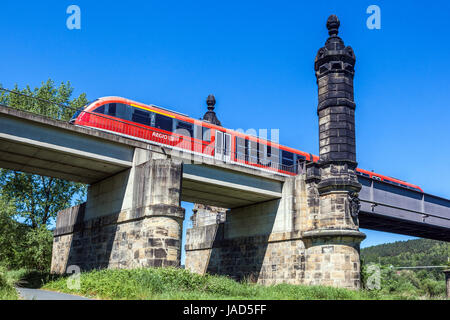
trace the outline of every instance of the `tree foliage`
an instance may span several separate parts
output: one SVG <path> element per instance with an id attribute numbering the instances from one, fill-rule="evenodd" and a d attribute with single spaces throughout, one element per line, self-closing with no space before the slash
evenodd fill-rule
<path id="1" fill-rule="evenodd" d="M 71 205 L 71 201 L 76 194 L 80 199 L 86 194 L 86 187 L 82 184 L 49 177 L 40 176 L 32 174 L 2 169 L 0 173 L 0 185 L 1 195 L 7 203 L 13 203 L 16 210 L 15 216 L 33 228 L 38 229 L 53 222 L 57 212 Z M 47 116 L 64 121 L 70 119 L 76 109 L 83 106 L 88 102 L 84 93 L 71 100 L 73 89 L 69 82 L 61 83 L 57 88 L 52 80 L 48 80 L 39 87 L 33 90 L 28 86 L 21 90 L 16 85 L 13 91 L 24 94 L 5 93 L 0 97 L 1 103 L 11 107 Z M 65 109 L 64 104 L 72 107 Z"/>
<path id="2" fill-rule="evenodd" d="M 446 242 L 427 239 L 417 239 L 415 240 L 401 241 L 364 248 L 361 251 L 361 255 L 367 263 L 379 263 L 383 265 L 392 265 L 398 267 L 433 266 L 440 265 L 445 265 L 450 257 L 450 243 Z"/>
<path id="3" fill-rule="evenodd" d="M 2 169 L 0 172 L 0 184 L 2 196 L 9 202 L 14 202 L 16 217 L 28 224 L 33 228 L 37 229 L 43 226 L 48 226 L 56 216 L 57 212 L 70 206 L 72 198 L 76 195 L 82 197 L 85 193 L 85 186 L 81 184 L 54 178 L 41 176 L 20 172 Z"/>
<path id="4" fill-rule="evenodd" d="M 22 268 L 42 270 L 49 270 L 50 264 L 53 238 L 52 233 L 49 229 L 54 223 L 57 212 L 81 201 L 86 193 L 86 186 L 82 184 L 59 179 L 10 170 L 0 169 L 0 264 L 10 269 L 15 268 Z M 75 98 L 71 98 L 73 89 L 69 81 L 56 86 L 52 80 L 48 80 L 39 87 L 32 89 L 28 86 L 20 90 L 16 84 L 13 91 L 21 93 L 22 95 L 4 91 L 0 95 L 0 104 L 64 121 L 69 120 L 77 109 L 87 104 L 86 95 L 82 94 Z"/>
<path id="5" fill-rule="evenodd" d="M 15 214 L 14 205 L 6 202 L 4 198 L 0 198 L 0 267 L 5 267 L 9 269 L 16 269 L 23 268 L 47 271 L 50 265 L 51 259 L 53 237 L 51 231 L 44 225 L 38 228 L 33 228 L 30 226 L 12 219 Z"/>
<path id="6" fill-rule="evenodd" d="M 86 94 L 82 93 L 78 97 L 71 99 L 73 88 L 69 82 L 63 83 L 56 87 L 54 82 L 50 79 L 34 89 L 31 89 L 29 85 L 22 89 L 18 88 L 17 83 L 15 87 L 11 90 L 20 94 L 6 92 L 2 92 L 0 96 L 0 103 L 10 107 L 42 115 L 64 121 L 70 120 L 70 119 L 77 109 L 87 104 Z"/>

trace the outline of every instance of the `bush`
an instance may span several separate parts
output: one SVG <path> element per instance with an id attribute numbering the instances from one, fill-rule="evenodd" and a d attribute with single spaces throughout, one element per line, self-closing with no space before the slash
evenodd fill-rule
<path id="1" fill-rule="evenodd" d="M 429 279 L 425 279 L 422 283 L 422 289 L 425 294 L 432 298 L 435 297 L 439 296 L 444 295 L 446 291 L 446 287 L 445 283 L 441 281 L 437 281 Z"/>
<path id="2" fill-rule="evenodd" d="M 2 268 L 1 266 L 0 269 L 0 288 L 6 287 L 8 285 L 6 280 L 5 273 L 6 269 Z"/>
<path id="3" fill-rule="evenodd" d="M 25 238 L 25 243 L 26 249 L 22 258 L 20 262 L 22 267 L 29 269 L 45 271 L 49 271 L 50 269 L 52 255 L 53 237 L 53 233 L 44 226 L 37 229 L 31 229 L 26 233 Z"/>
<path id="4" fill-rule="evenodd" d="M 8 269 L 31 269 L 45 271 L 49 271 L 50 269 L 53 240 L 52 232 L 45 227 L 34 229 L 26 225 L 20 223 L 14 220 L 0 209 L 0 265 Z"/>
<path id="5" fill-rule="evenodd" d="M 18 296 L 16 291 L 14 287 L 13 286 L 15 281 L 7 274 L 6 268 L 2 267 L 0 267 L 0 300 L 14 300 L 18 299 Z"/>

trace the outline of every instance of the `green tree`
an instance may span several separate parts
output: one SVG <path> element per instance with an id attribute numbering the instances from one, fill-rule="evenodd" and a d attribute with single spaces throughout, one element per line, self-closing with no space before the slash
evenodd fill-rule
<path id="1" fill-rule="evenodd" d="M 15 217 L 29 225 L 35 230 L 49 226 L 56 216 L 57 212 L 71 205 L 72 200 L 76 195 L 80 199 L 86 194 L 86 186 L 82 184 L 59 179 L 15 171 L 0 169 L 0 188 L 3 199 L 6 203 L 12 203 L 15 208 Z M 57 87 L 50 78 L 39 87 L 33 90 L 28 86 L 21 90 L 16 85 L 13 91 L 23 94 L 3 93 L 0 97 L 0 102 L 7 106 L 43 115 L 65 121 L 69 120 L 77 108 L 84 106 L 88 102 L 84 93 L 75 98 L 71 99 L 73 89 L 70 82 L 62 83 Z M 66 109 L 65 105 L 71 107 Z"/>
<path id="2" fill-rule="evenodd" d="M 0 197 L 0 267 L 2 266 L 9 267 L 16 264 L 22 249 L 25 249 L 24 245 L 24 235 L 28 229 L 26 225 L 21 224 L 11 218 L 14 214 L 15 210 L 14 206 L 9 202 L 5 201 L 3 197 Z"/>
<path id="3" fill-rule="evenodd" d="M 2 92 L 0 95 L 0 103 L 7 106 L 18 109 L 47 116 L 56 119 L 66 121 L 70 119 L 75 112 L 75 110 L 87 104 L 86 94 L 82 93 L 78 97 L 71 99 L 73 88 L 69 82 L 63 83 L 56 87 L 54 82 L 50 79 L 40 85 L 42 86 L 31 89 L 29 85 L 20 90 L 16 84 L 12 91 L 19 93 Z"/>
<path id="4" fill-rule="evenodd" d="M 8 268 L 23 268 L 47 271 L 50 266 L 53 236 L 49 229 L 58 211 L 68 207 L 74 202 L 80 202 L 86 192 L 86 186 L 82 184 L 59 179 L 10 170 L 0 169 L 0 264 Z M 63 121 L 69 120 L 77 109 L 87 104 L 86 94 L 82 94 L 75 98 L 71 98 L 73 89 L 70 83 L 61 83 L 57 88 L 52 80 L 48 80 L 39 87 L 32 90 L 29 86 L 20 90 L 17 85 L 12 90 L 21 94 L 3 91 L 0 94 L 0 104 L 25 111 L 39 114 Z M 79 201 L 74 201 L 77 197 Z"/>
<path id="5" fill-rule="evenodd" d="M 65 208 L 69 207 L 74 196 L 77 195 L 82 198 L 86 192 L 83 184 L 63 180 L 54 178 L 35 175 L 27 173 L 1 169 L 0 172 L 0 186 L 2 189 L 2 193 L 6 201 L 14 203 L 16 211 L 16 217 L 23 221 L 34 229 L 38 229 L 42 226 L 48 226 L 56 216 L 57 212 Z"/>

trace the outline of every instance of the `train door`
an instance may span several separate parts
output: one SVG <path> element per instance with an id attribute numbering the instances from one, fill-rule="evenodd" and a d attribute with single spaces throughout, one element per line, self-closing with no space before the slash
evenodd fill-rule
<path id="1" fill-rule="evenodd" d="M 227 162 L 231 161 L 231 136 L 229 133 L 225 133 L 221 131 L 216 130 L 215 137 L 215 156 L 216 158 L 224 161 Z"/>

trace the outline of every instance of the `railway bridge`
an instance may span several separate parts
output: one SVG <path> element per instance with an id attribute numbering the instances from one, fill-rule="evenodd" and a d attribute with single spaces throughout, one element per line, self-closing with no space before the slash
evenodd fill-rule
<path id="1" fill-rule="evenodd" d="M 87 203 L 59 212 L 54 237 L 52 271 L 63 273 L 69 265 L 78 265 L 84 270 L 95 268 L 131 268 L 145 266 L 180 266 L 182 225 L 185 214 L 181 200 L 228 209 L 225 220 L 219 213 L 204 211 L 204 215 L 214 219 L 199 219 L 187 233 L 186 246 L 186 268 L 199 273 L 207 272 L 230 275 L 236 278 L 249 277 L 260 283 L 271 284 L 284 282 L 298 284 L 320 284 L 359 289 L 360 283 L 359 243 L 365 238 L 359 227 L 446 241 L 450 241 L 450 200 L 357 175 L 354 136 L 353 68 L 355 60 L 353 51 L 337 36 L 340 21 L 332 15 L 326 23 L 330 36 L 324 47 L 319 50 L 315 65 L 317 80 L 319 86 L 320 162 L 306 164 L 297 176 L 285 176 L 221 161 L 93 129 L 82 127 L 0 105 L 0 167 L 89 184 Z M 341 128 L 347 128 L 337 138 L 335 132 Z"/>

